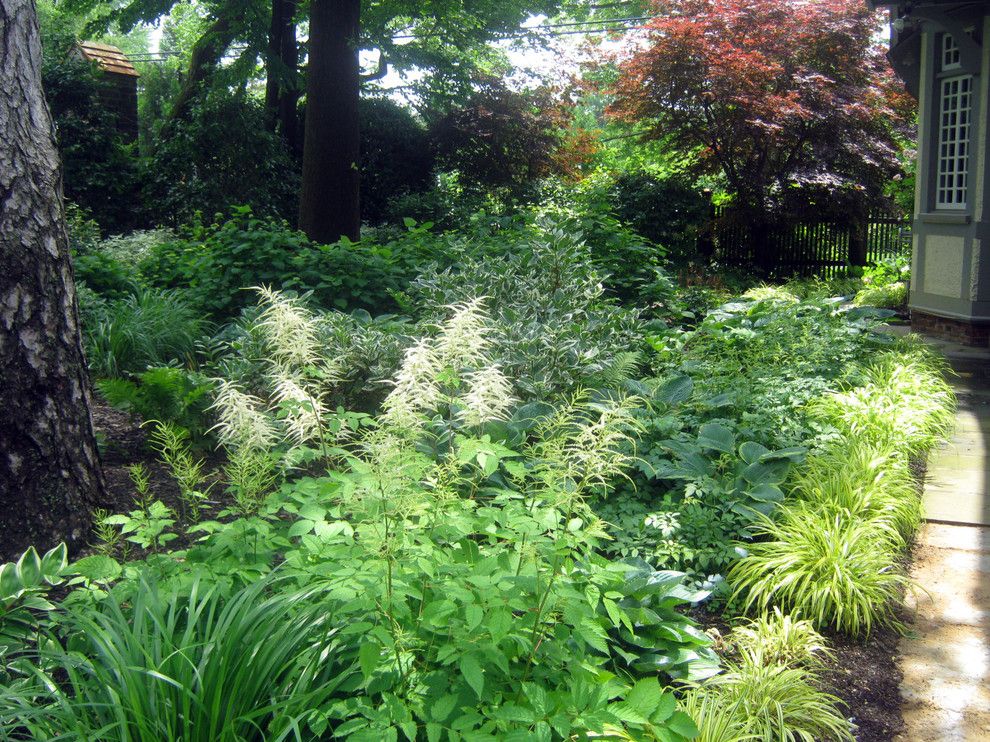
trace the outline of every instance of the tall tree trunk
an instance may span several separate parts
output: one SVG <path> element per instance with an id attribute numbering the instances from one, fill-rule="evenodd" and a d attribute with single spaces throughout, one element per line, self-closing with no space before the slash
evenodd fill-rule
<path id="1" fill-rule="evenodd" d="M 281 66 L 282 48 L 282 37 L 284 33 L 285 23 L 284 17 L 286 4 L 285 0 L 271 0 L 271 13 L 266 64 L 266 87 L 265 96 L 266 128 L 272 132 L 276 131 L 278 120 L 279 99 L 284 71 Z"/>
<path id="2" fill-rule="evenodd" d="M 224 55 L 234 40 L 236 33 L 231 10 L 221 7 L 216 18 L 194 45 L 190 57 L 189 69 L 182 86 L 174 101 L 165 128 L 186 117 L 192 103 L 206 85 Z"/>
<path id="3" fill-rule="evenodd" d="M 307 76 L 307 95 L 299 226 L 311 239 L 323 243 L 334 242 L 344 236 L 356 241 L 360 235 L 359 165 L 360 135 L 358 106 L 360 82 L 358 55 L 358 40 L 361 0 L 313 0 L 310 16 L 309 57 Z"/>
<path id="4" fill-rule="evenodd" d="M 281 55 L 282 64 L 291 73 L 284 87 L 280 93 L 278 105 L 278 120 L 282 135 L 290 151 L 297 157 L 301 157 L 300 126 L 298 110 L 298 102 L 301 95 L 300 80 L 298 75 L 299 59 L 299 50 L 294 19 L 297 4 L 295 0 L 282 0 L 286 7 L 285 28 L 282 38 Z"/>
<path id="5" fill-rule="evenodd" d="M 266 76 L 266 124 L 271 132 L 279 131 L 291 152 L 296 153 L 298 146 L 298 119 L 297 106 L 300 95 L 297 76 L 299 56 L 294 19 L 296 7 L 296 0 L 272 0 L 271 23 L 270 27 Z"/>
<path id="6" fill-rule="evenodd" d="M 45 549 L 64 539 L 72 550 L 85 544 L 92 505 L 101 501 L 104 487 L 89 407 L 88 379 L 81 343 L 77 308 L 65 228 L 61 176 L 52 123 L 41 85 L 41 49 L 34 0 L 0 0 L 0 266 L 0 448 L 0 553 L 8 557 L 32 544 Z"/>

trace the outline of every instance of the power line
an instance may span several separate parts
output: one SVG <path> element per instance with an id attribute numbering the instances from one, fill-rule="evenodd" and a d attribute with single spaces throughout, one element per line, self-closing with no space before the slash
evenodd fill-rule
<path id="1" fill-rule="evenodd" d="M 647 22 L 661 16 L 638 16 L 614 19 L 604 19 L 596 21 L 573 22 L 526 27 L 498 34 L 498 39 L 520 38 L 538 33 L 543 36 L 556 37 L 571 35 L 609 33 L 643 29 L 646 25 L 609 25 L 613 24 L 621 24 Z M 160 51 L 133 54 L 127 56 L 131 61 L 161 63 L 172 57 L 184 54 L 178 51 Z M 441 32 L 420 35 L 412 34 L 392 36 L 393 40 L 419 39 L 447 35 Z M 238 54 L 250 48 L 246 45 L 239 47 L 230 47 L 230 51 Z M 594 25 L 601 24 L 596 28 L 572 28 L 576 26 Z M 227 54 L 224 58 L 229 58 L 233 55 Z"/>

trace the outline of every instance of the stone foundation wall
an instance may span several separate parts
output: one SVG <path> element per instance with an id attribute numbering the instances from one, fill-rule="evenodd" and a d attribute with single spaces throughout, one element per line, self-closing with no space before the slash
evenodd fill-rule
<path id="1" fill-rule="evenodd" d="M 912 331 L 931 335 L 966 345 L 984 347 L 990 346 L 990 324 L 973 322 L 952 318 L 948 318 L 917 311 L 911 311 L 911 318 Z"/>

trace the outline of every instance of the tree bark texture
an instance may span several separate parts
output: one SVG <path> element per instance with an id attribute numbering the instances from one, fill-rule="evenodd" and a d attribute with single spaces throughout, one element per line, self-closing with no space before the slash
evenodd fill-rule
<path id="1" fill-rule="evenodd" d="M 361 0 L 313 0 L 311 5 L 306 113 L 304 133 L 302 185 L 300 203 L 299 227 L 313 240 L 322 243 L 332 243 L 344 236 L 356 241 L 360 235 L 359 159 L 360 155 L 360 132 L 358 106 L 360 87 L 360 71 L 358 57 L 358 41 Z"/>
<path id="2" fill-rule="evenodd" d="M 52 121 L 41 87 L 41 49 L 34 0 L 0 0 L 0 513 L 0 557 L 7 558 L 33 544 L 44 550 L 64 540 L 72 551 L 86 543 L 92 506 L 102 500 L 104 486 L 90 413 L 88 377 L 81 342 L 76 299 L 65 228 L 61 175 Z"/>
<path id="3" fill-rule="evenodd" d="M 297 155 L 298 141 L 298 119 L 297 106 L 300 95 L 297 77 L 298 73 L 299 55 L 294 18 L 296 9 L 296 0 L 272 0 L 266 78 L 266 95 L 265 99 L 267 122 L 270 131 L 280 133 L 290 151 Z"/>

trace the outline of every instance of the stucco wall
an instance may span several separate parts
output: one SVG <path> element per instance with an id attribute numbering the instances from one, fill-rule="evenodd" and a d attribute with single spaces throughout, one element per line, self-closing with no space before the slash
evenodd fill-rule
<path id="1" fill-rule="evenodd" d="M 967 208 L 963 210 L 936 209 L 934 199 L 937 145 L 936 42 L 939 30 L 931 26 L 925 26 L 921 45 L 919 105 L 919 154 L 915 203 L 914 242 L 910 307 L 917 312 L 978 322 L 990 320 L 990 226 L 986 195 L 990 190 L 987 135 L 990 118 L 990 43 L 990 16 L 984 15 L 982 23 L 982 61 L 980 74 L 974 77 Z"/>

